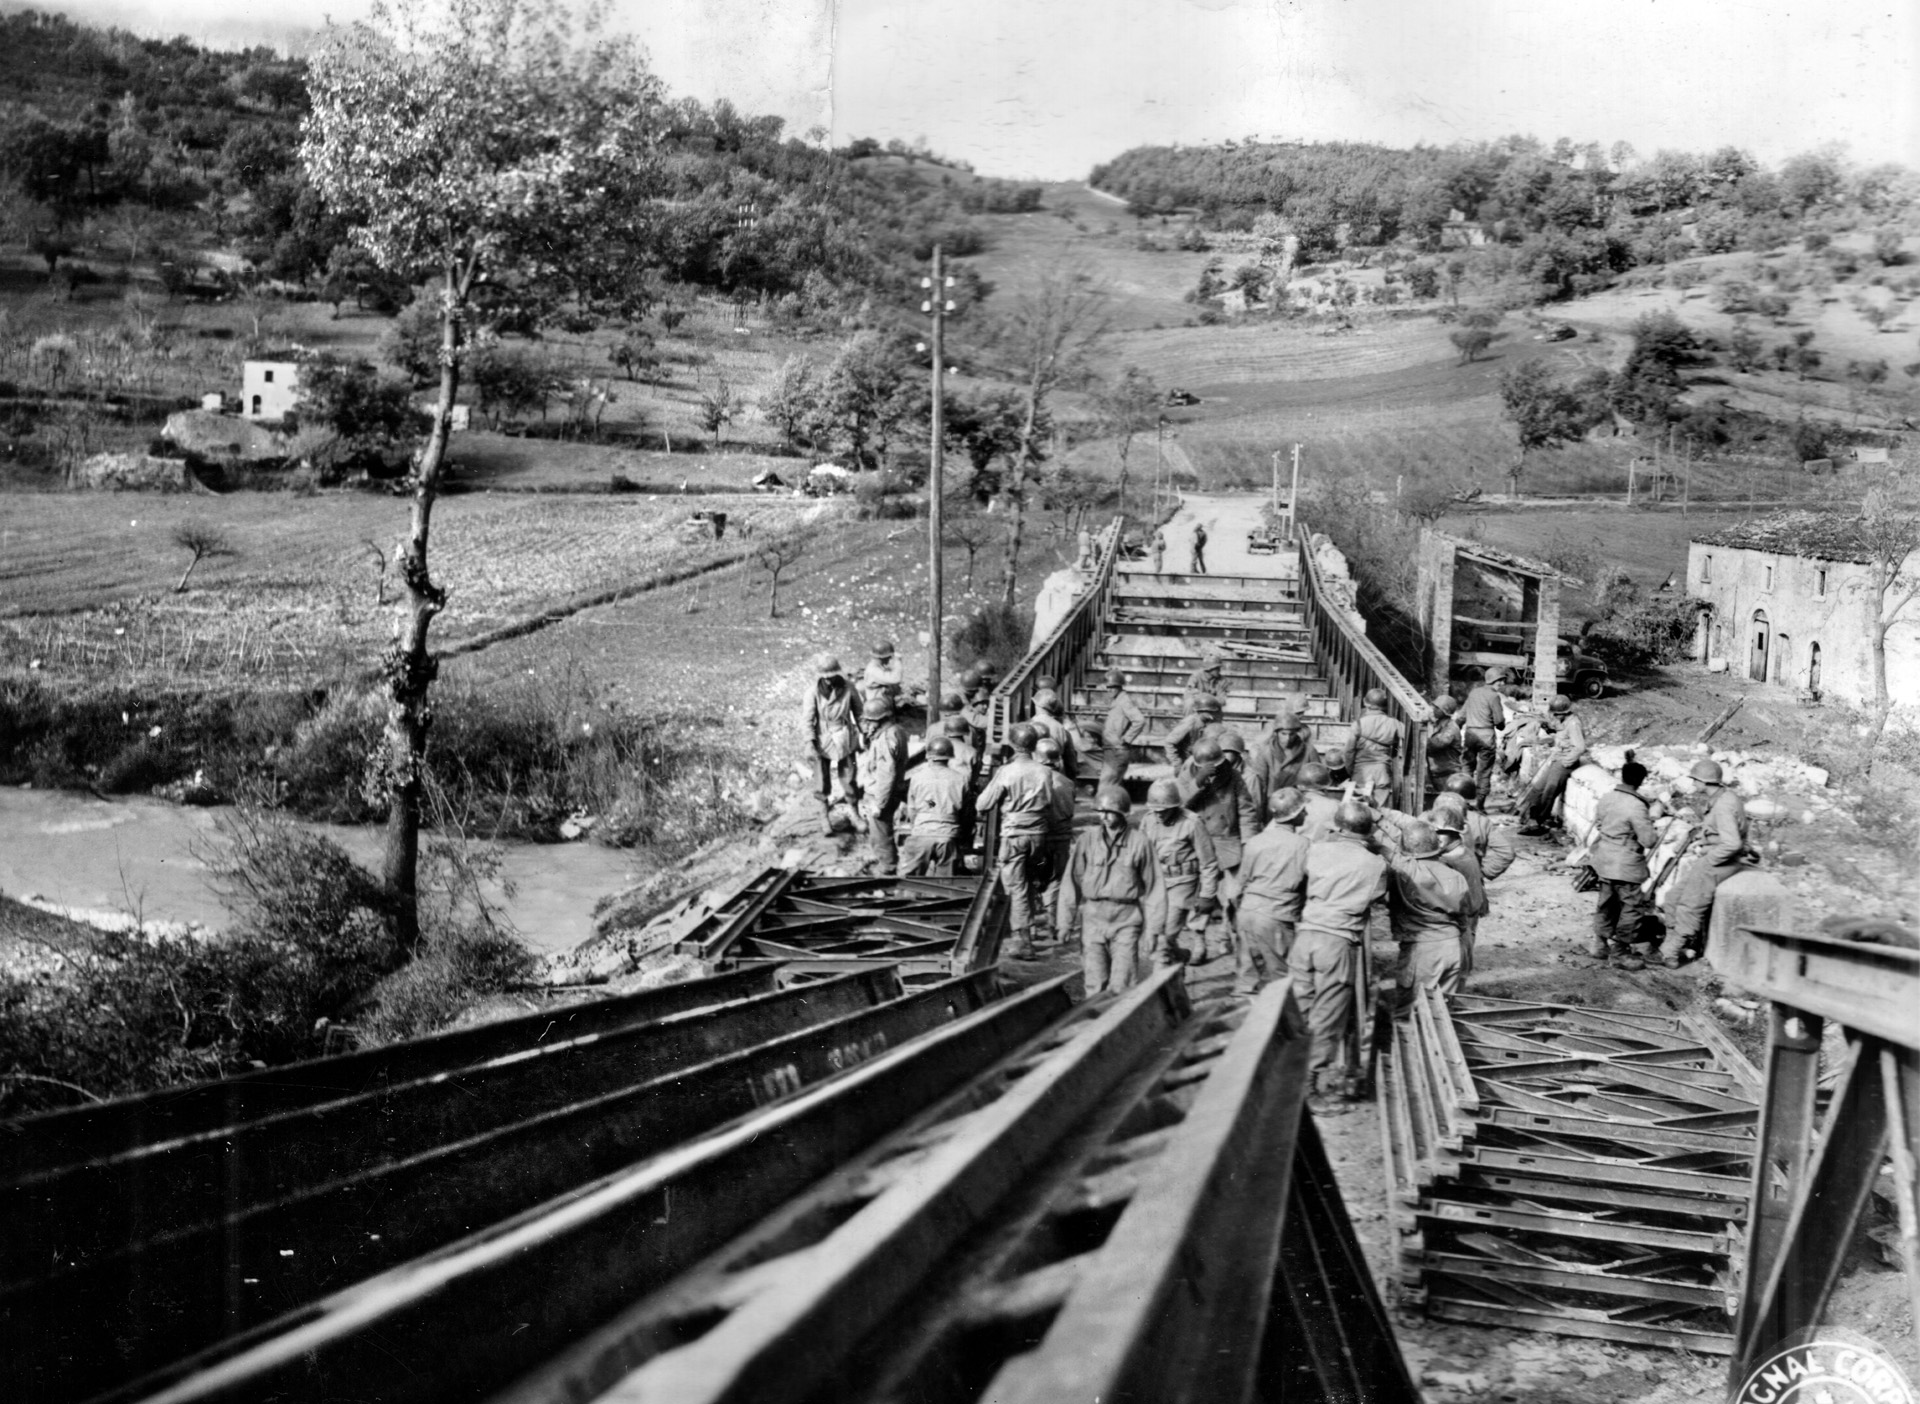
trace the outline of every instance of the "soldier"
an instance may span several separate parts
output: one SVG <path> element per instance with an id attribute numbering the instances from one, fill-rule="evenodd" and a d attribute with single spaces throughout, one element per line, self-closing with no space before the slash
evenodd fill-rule
<path id="1" fill-rule="evenodd" d="M 1072 784 L 1079 774 L 1078 752 L 1069 730 L 1062 718 L 1062 704 L 1056 691 L 1050 688 L 1036 692 L 1033 699 L 1034 713 L 1029 722 L 1040 735 L 1051 739 L 1058 745 L 1061 755 L 1060 773 Z"/>
<path id="2" fill-rule="evenodd" d="M 963 776 L 972 776 L 978 756 L 978 750 L 972 742 L 972 724 L 965 711 L 964 700 L 958 693 L 949 693 L 942 705 L 942 718 L 929 732 L 929 737 L 940 736 L 952 744 L 951 768 Z"/>
<path id="3" fill-rule="evenodd" d="M 1133 747 L 1143 740 L 1148 730 L 1150 720 L 1127 689 L 1128 679 L 1120 669 L 1110 669 L 1106 675 L 1106 685 L 1115 691 L 1103 727 L 1104 748 L 1101 784 L 1121 784 L 1132 759 Z"/>
<path id="4" fill-rule="evenodd" d="M 1468 808 L 1463 839 L 1473 851 L 1480 865 L 1484 881 L 1491 883 L 1511 867 L 1517 856 L 1517 850 L 1508 831 L 1494 824 L 1492 818 L 1473 805 L 1480 794 L 1477 782 L 1463 770 L 1448 778 L 1444 792 L 1459 797 Z"/>
<path id="5" fill-rule="evenodd" d="M 1191 708 L 1198 698 L 1209 697 L 1224 700 L 1227 691 L 1223 675 L 1223 656 L 1216 646 L 1208 645 L 1202 651 L 1199 664 L 1189 673 L 1184 684 L 1186 704 Z"/>
<path id="6" fill-rule="evenodd" d="M 1085 993 L 1089 1000 L 1103 993 L 1119 993 L 1134 983 L 1144 947 L 1154 939 L 1151 925 L 1163 908 L 1158 867 L 1150 843 L 1129 825 L 1130 800 L 1122 787 L 1102 785 L 1095 796 L 1100 824 L 1081 833 L 1072 847 L 1059 895 L 1058 928 L 1069 932 L 1077 921 L 1081 927 Z"/>
<path id="7" fill-rule="evenodd" d="M 1506 669 L 1496 668 L 1483 679 L 1475 682 L 1458 714 L 1458 723 L 1462 739 L 1461 769 L 1470 773 L 1476 786 L 1478 798 L 1476 808 L 1484 811 L 1486 798 L 1490 795 L 1500 743 L 1500 734 L 1506 723 L 1506 713 L 1497 687 L 1507 678 Z"/>
<path id="8" fill-rule="evenodd" d="M 1710 916 L 1718 886 L 1749 863 L 1758 861 L 1758 854 L 1747 844 L 1748 820 L 1744 804 L 1737 792 L 1726 784 L 1720 764 L 1706 757 L 1693 764 L 1690 774 L 1710 799 L 1700 838 L 1701 848 L 1686 876 L 1670 899 L 1671 918 L 1661 950 L 1661 964 L 1674 969 L 1704 953 Z"/>
<path id="9" fill-rule="evenodd" d="M 1269 821 L 1268 802 L 1273 792 L 1289 787 L 1301 788 L 1301 772 L 1306 766 L 1321 762 L 1321 756 L 1313 744 L 1308 726 L 1283 699 L 1271 729 L 1256 742 L 1247 756 L 1245 775 L 1248 790 L 1255 803 L 1257 819 L 1263 824 Z"/>
<path id="10" fill-rule="evenodd" d="M 1035 760 L 1033 752 L 1039 738 L 1033 727 L 1023 723 L 1012 728 L 1008 739 L 1013 751 L 1012 759 L 999 769 L 977 800 L 976 813 L 981 816 L 1000 809 L 1000 845 L 994 859 L 999 880 L 1008 897 L 1010 934 L 1007 954 L 1013 959 L 1028 960 L 1036 958 L 1031 939 L 1037 876 L 1043 877 L 1047 816 L 1055 789 L 1049 771 Z"/>
<path id="11" fill-rule="evenodd" d="M 1191 573 L 1198 574 L 1208 574 L 1204 553 L 1208 538 L 1204 524 L 1196 522 L 1191 539 L 1191 556 L 1192 560 Z"/>
<path id="12" fill-rule="evenodd" d="M 1152 950 L 1156 965 L 1184 964 L 1190 954 L 1177 939 L 1181 927 L 1195 932 L 1194 956 L 1199 953 L 1209 915 L 1219 908 L 1218 892 L 1220 873 L 1211 838 L 1203 824 L 1185 808 L 1179 783 L 1171 778 L 1154 781 L 1148 792 L 1149 813 L 1139 828 L 1154 850 L 1161 878 L 1164 912 L 1154 928 L 1156 933 Z"/>
<path id="13" fill-rule="evenodd" d="M 1163 749 L 1167 762 L 1177 768 L 1185 763 L 1192 748 L 1200 741 L 1217 737 L 1224 728 L 1222 721 L 1223 709 L 1220 699 L 1212 696 L 1201 696 L 1190 704 L 1192 709 L 1168 734 L 1163 744 Z"/>
<path id="14" fill-rule="evenodd" d="M 1373 688 L 1364 693 L 1362 713 L 1351 728 L 1346 754 L 1346 768 L 1356 795 L 1381 805 L 1398 789 L 1401 776 L 1401 755 L 1402 731 L 1400 725 L 1384 713 L 1389 697 L 1383 689 Z"/>
<path id="15" fill-rule="evenodd" d="M 875 691 L 885 691 L 896 704 L 904 685 L 902 669 L 897 657 L 895 644 L 890 640 L 882 640 L 873 645 L 870 658 L 863 671 L 863 691 L 869 694 Z"/>
<path id="16" fill-rule="evenodd" d="M 1312 843 L 1327 837 L 1337 830 L 1337 815 L 1342 799 L 1340 789 L 1333 784 L 1331 771 L 1323 763 L 1311 762 L 1301 767 L 1298 784 L 1305 794 L 1306 807 L 1301 833 Z"/>
<path id="17" fill-rule="evenodd" d="M 861 791 L 861 813 L 867 824 L 876 873 L 894 875 L 898 861 L 893 822 L 905 793 L 908 745 L 904 730 L 894 719 L 893 700 L 885 691 L 875 691 L 865 698 L 860 726 L 857 772 Z"/>
<path id="18" fill-rule="evenodd" d="M 1548 715 L 1542 724 L 1551 741 L 1547 759 L 1533 779 L 1522 804 L 1524 822 L 1518 831 L 1523 835 L 1543 835 L 1554 822 L 1555 810 L 1564 792 L 1569 777 L 1585 758 L 1587 746 L 1582 721 L 1573 710 L 1571 699 L 1564 694 L 1556 694 L 1549 704 Z"/>
<path id="19" fill-rule="evenodd" d="M 1432 704 L 1436 719 L 1427 743 L 1428 783 L 1436 791 L 1442 788 L 1449 777 L 1460 770 L 1463 760 L 1463 740 L 1461 731 L 1454 719 L 1460 705 L 1450 696 L 1441 696 Z"/>
<path id="20" fill-rule="evenodd" d="M 1280 977 L 1286 970 L 1305 893 L 1306 859 L 1310 844 L 1299 830 L 1306 813 L 1306 800 L 1298 789 L 1288 785 L 1270 794 L 1267 806 L 1272 819 L 1245 845 L 1240 872 L 1239 963 L 1235 993 L 1251 996 L 1264 981 Z"/>
<path id="21" fill-rule="evenodd" d="M 1472 902 L 1467 878 L 1441 859 L 1443 844 L 1430 822 L 1413 819 L 1399 829 L 1400 852 L 1388 859 L 1388 912 L 1401 957 L 1400 982 L 1403 988 L 1436 987 L 1449 999 L 1459 990 L 1463 920 Z"/>
<path id="22" fill-rule="evenodd" d="M 1456 870 L 1467 882 L 1470 898 L 1467 913 L 1462 917 L 1458 982 L 1463 985 L 1473 968 L 1478 924 L 1490 911 L 1482 865 L 1468 833 L 1471 818 L 1466 802 L 1457 795 L 1448 792 L 1437 799 L 1430 813 L 1430 821 L 1442 844 L 1440 859 Z"/>
<path id="23" fill-rule="evenodd" d="M 1208 961 L 1224 957 L 1232 950 L 1239 895 L 1238 874 L 1244 842 L 1258 832 L 1253 805 L 1223 744 L 1228 733 L 1222 733 L 1222 740 L 1201 740 L 1194 745 L 1189 761 L 1176 776 L 1181 783 L 1187 809 L 1199 819 L 1211 838 L 1221 874 L 1219 892 L 1225 931 L 1222 937 L 1214 937 L 1208 924 L 1201 957 Z"/>
<path id="24" fill-rule="evenodd" d="M 1045 827 L 1043 854 L 1036 878 L 1041 894 L 1035 913 L 1036 928 L 1044 929 L 1056 912 L 1060 883 L 1065 874 L 1067 859 L 1073 843 L 1076 806 L 1074 785 L 1063 773 L 1064 756 L 1060 746 L 1051 737 L 1041 736 L 1034 747 L 1035 758 L 1050 774 L 1050 795 Z M 1064 939 L 1071 934 L 1064 929 L 1053 933 L 1053 939 Z"/>
<path id="25" fill-rule="evenodd" d="M 966 798 L 966 777 L 950 765 L 955 750 L 953 742 L 945 736 L 935 736 L 927 742 L 925 757 L 908 782 L 905 804 L 909 832 L 901 850 L 901 876 L 951 876 L 954 871 L 957 845 Z"/>
<path id="26" fill-rule="evenodd" d="M 1163 529 L 1156 528 L 1152 535 L 1150 546 L 1152 571 L 1156 574 L 1163 573 L 1165 552 L 1168 547 Z"/>
<path id="27" fill-rule="evenodd" d="M 1592 944 L 1588 953 L 1603 963 L 1611 958 L 1621 970 L 1642 971 L 1646 965 L 1632 947 L 1645 938 L 1649 905 L 1643 887 L 1650 875 L 1648 856 L 1659 844 L 1648 806 L 1638 791 L 1647 774 L 1645 766 L 1630 760 L 1623 765 L 1618 786 L 1599 800 L 1587 857 L 1598 882 Z"/>
<path id="28" fill-rule="evenodd" d="M 1343 1051 L 1355 1020 L 1355 992 L 1360 946 L 1372 916 L 1385 910 L 1387 861 L 1372 851 L 1369 844 L 1374 822 L 1370 810 L 1356 801 L 1340 803 L 1334 833 L 1309 845 L 1305 897 L 1288 965 L 1295 995 L 1305 1013 L 1311 1037 L 1309 1064 L 1311 1104 L 1317 1111 L 1337 1111 L 1352 1100 L 1352 1082 L 1342 1067 Z"/>
<path id="29" fill-rule="evenodd" d="M 819 791 L 823 806 L 850 799 L 855 792 L 854 757 L 857 748 L 856 719 L 863 705 L 861 696 L 850 682 L 836 657 L 824 654 L 815 661 L 815 680 L 804 701 L 803 727 L 818 765 Z"/>

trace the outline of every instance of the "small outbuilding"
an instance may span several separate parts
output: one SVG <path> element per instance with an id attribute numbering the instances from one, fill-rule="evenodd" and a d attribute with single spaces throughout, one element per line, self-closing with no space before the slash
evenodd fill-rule
<path id="1" fill-rule="evenodd" d="M 279 422 L 292 413 L 298 398 L 299 365 L 297 360 L 287 357 L 244 361 L 241 403 L 241 414 L 246 419 Z"/>

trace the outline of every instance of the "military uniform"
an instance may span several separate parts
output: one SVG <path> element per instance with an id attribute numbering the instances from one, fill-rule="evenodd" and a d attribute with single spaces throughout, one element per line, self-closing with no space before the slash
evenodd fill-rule
<path id="1" fill-rule="evenodd" d="M 864 703 L 861 695 L 842 672 L 817 677 L 806 695 L 803 712 L 803 727 L 819 767 L 819 794 L 824 804 L 851 798 L 857 793 L 854 759 L 858 746 L 856 720 Z"/>
<path id="2" fill-rule="evenodd" d="M 890 875 L 897 871 L 898 857 L 893 823 L 906 789 L 908 742 L 904 731 L 898 723 L 888 718 L 867 730 L 864 726 L 856 771 L 861 789 L 860 809 L 868 827 L 877 872 Z"/>
<path id="3" fill-rule="evenodd" d="M 1713 801 L 1703 823 L 1704 843 L 1687 875 L 1671 899 L 1671 919 L 1661 953 L 1664 958 L 1679 959 L 1684 951 L 1704 952 L 1711 910 L 1719 884 L 1746 866 L 1748 822 L 1744 804 L 1734 789 L 1724 787 Z"/>
<path id="4" fill-rule="evenodd" d="M 1225 941 L 1206 940 L 1202 954 L 1207 959 L 1215 959 L 1232 949 L 1239 894 L 1238 872 L 1245 842 L 1259 831 L 1252 800 L 1234 768 L 1223 763 L 1210 780 L 1202 782 L 1190 761 L 1177 775 L 1186 796 L 1185 807 L 1197 817 L 1210 835 L 1221 874 L 1219 896 L 1227 931 Z"/>
<path id="5" fill-rule="evenodd" d="M 1338 830 L 1325 839 L 1311 843 L 1307 857 L 1305 898 L 1289 960 L 1289 974 L 1310 1030 L 1309 1076 L 1315 1092 L 1336 1092 L 1345 1081 L 1339 1067 L 1355 1018 L 1354 980 L 1360 945 L 1372 914 L 1385 906 L 1387 861 L 1371 851 L 1365 837 Z"/>
<path id="6" fill-rule="evenodd" d="M 998 879 L 1008 897 L 1011 934 L 1009 955 L 1031 954 L 1031 935 L 1038 878 L 1044 879 L 1047 815 L 1055 790 L 1052 780 L 1060 778 L 1029 755 L 1019 755 L 999 769 L 980 795 L 975 810 L 982 816 L 997 808 L 1000 813 L 1000 839 L 995 861 Z"/>
<path id="7" fill-rule="evenodd" d="M 950 764 L 928 759 L 916 769 L 908 783 L 905 804 L 909 828 L 901 853 L 900 873 L 904 876 L 922 875 L 951 876 L 954 870 L 961 818 L 966 806 L 966 778 Z"/>
<path id="8" fill-rule="evenodd" d="M 1310 844 L 1295 825 L 1275 823 L 1268 826 L 1246 843 L 1241 861 L 1237 991 L 1251 995 L 1264 982 L 1285 974 L 1305 896 L 1306 862 Z"/>
<path id="9" fill-rule="evenodd" d="M 1602 797 L 1596 809 L 1594 833 L 1588 848 L 1588 861 L 1598 879 L 1591 954 L 1600 959 L 1612 954 L 1631 955 L 1631 946 L 1644 938 L 1651 907 L 1643 887 L 1650 875 L 1647 854 L 1658 847 L 1659 839 L 1646 803 L 1637 790 L 1623 783 Z"/>
<path id="10" fill-rule="evenodd" d="M 1438 855 L 1417 857 L 1400 853 L 1388 861 L 1388 912 L 1401 957 L 1402 985 L 1438 988 L 1443 997 L 1452 997 L 1458 990 L 1461 978 L 1462 922 L 1473 904 L 1468 878 Z"/>
<path id="11" fill-rule="evenodd" d="M 1117 690 L 1106 717 L 1103 732 L 1102 783 L 1121 784 L 1132 755 L 1132 748 L 1145 738 L 1149 728 L 1149 719 L 1130 694 L 1123 688 Z"/>
<path id="12" fill-rule="evenodd" d="M 1158 866 L 1148 841 L 1130 826 L 1111 833 L 1102 825 L 1082 831 L 1073 844 L 1060 887 L 1057 924 L 1062 932 L 1080 926 L 1086 997 L 1123 991 L 1136 981 L 1144 947 L 1154 938 L 1149 919 L 1162 909 Z"/>
<path id="13" fill-rule="evenodd" d="M 1492 781 L 1500 747 L 1500 734 L 1506 723 L 1506 713 L 1498 691 L 1490 684 L 1483 682 L 1474 686 L 1462 705 L 1457 719 L 1462 739 L 1461 766 L 1472 773 L 1478 796 L 1477 807 L 1482 808 L 1491 793 Z"/>
<path id="14" fill-rule="evenodd" d="M 1264 825 L 1268 819 L 1270 798 L 1273 792 L 1282 788 L 1299 785 L 1299 770 L 1307 764 L 1321 763 L 1322 757 L 1304 728 L 1292 736 L 1275 731 L 1263 736 L 1246 756 L 1245 784 L 1254 803 L 1257 822 Z"/>
<path id="15" fill-rule="evenodd" d="M 1218 901 L 1220 872 L 1212 841 L 1203 823 L 1184 809 L 1170 811 L 1151 810 L 1138 828 L 1153 849 L 1160 872 L 1164 915 L 1155 927 L 1152 954 L 1159 965 L 1179 961 L 1175 938 L 1178 929 L 1183 925 L 1203 936 L 1207 918 L 1201 907 Z"/>
<path id="16" fill-rule="evenodd" d="M 1366 709 L 1352 726 L 1346 753 L 1346 766 L 1357 795 L 1376 803 L 1384 802 L 1393 786 L 1402 738 L 1402 727 L 1382 711 Z"/>
<path id="17" fill-rule="evenodd" d="M 1167 763 L 1176 767 L 1184 764 L 1193 746 L 1202 740 L 1216 739 L 1226 728 L 1219 718 L 1190 710 L 1166 737 L 1163 747 Z"/>

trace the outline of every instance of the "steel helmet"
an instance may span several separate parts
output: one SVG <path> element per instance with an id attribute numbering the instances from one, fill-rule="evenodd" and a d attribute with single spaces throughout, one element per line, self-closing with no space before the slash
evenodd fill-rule
<path id="1" fill-rule="evenodd" d="M 845 676 L 839 659 L 835 656 L 830 654 L 821 654 L 815 660 L 815 671 L 819 677 Z"/>
<path id="2" fill-rule="evenodd" d="M 1049 691 L 1057 690 L 1057 678 L 1050 674 L 1038 674 L 1034 679 L 1034 685 L 1036 694 Z"/>
<path id="3" fill-rule="evenodd" d="M 1339 804 L 1335 817 L 1336 826 L 1343 831 L 1362 836 L 1371 835 L 1375 824 L 1375 817 L 1367 806 L 1355 800 L 1344 800 Z"/>
<path id="4" fill-rule="evenodd" d="M 1459 705 L 1456 699 L 1449 695 L 1438 698 L 1433 705 L 1435 712 L 1444 717 L 1452 717 L 1458 710 Z"/>
<path id="5" fill-rule="evenodd" d="M 1709 758 L 1704 758 L 1695 762 L 1690 770 L 1691 779 L 1706 784 L 1725 784 L 1722 768 L 1719 763 Z"/>
<path id="6" fill-rule="evenodd" d="M 1484 680 L 1488 685 L 1496 685 L 1506 682 L 1510 676 L 1509 670 L 1504 667 L 1495 667 L 1486 673 Z"/>
<path id="7" fill-rule="evenodd" d="M 958 692 L 949 692 L 944 695 L 941 705 L 941 713 L 951 715 L 964 711 L 966 704 L 964 696 Z"/>
<path id="8" fill-rule="evenodd" d="M 1201 694 L 1195 701 L 1194 711 L 1216 717 L 1224 713 L 1224 704 L 1220 698 L 1211 694 Z"/>
<path id="9" fill-rule="evenodd" d="M 1131 800 L 1125 789 L 1117 785 L 1101 785 L 1096 793 L 1096 811 L 1103 813 L 1129 814 L 1131 810 Z"/>
<path id="10" fill-rule="evenodd" d="M 1423 820 L 1413 820 L 1403 827 L 1400 835 L 1402 848 L 1408 856 L 1416 858 L 1428 858 L 1437 855 L 1443 847 L 1433 825 Z"/>
<path id="11" fill-rule="evenodd" d="M 893 715 L 894 705 L 890 693 L 884 690 L 877 689 L 867 695 L 864 702 L 862 715 L 864 720 L 879 720 L 889 718 Z"/>
<path id="12" fill-rule="evenodd" d="M 1152 782 L 1148 792 L 1147 802 L 1151 809 L 1169 809 L 1182 807 L 1183 802 L 1178 783 L 1169 777 Z"/>
<path id="13" fill-rule="evenodd" d="M 1549 703 L 1549 712 L 1556 716 L 1564 716 L 1570 713 L 1572 709 L 1571 699 L 1566 694 L 1556 694 Z"/>
<path id="14" fill-rule="evenodd" d="M 1463 772 L 1457 772 L 1447 777 L 1443 789 L 1468 801 L 1474 800 L 1478 795 L 1477 783 L 1472 776 Z"/>
<path id="15" fill-rule="evenodd" d="M 1216 767 L 1221 763 L 1224 753 L 1219 741 L 1209 738 L 1203 738 L 1194 744 L 1190 753 L 1190 758 L 1196 769 L 1210 769 Z"/>
<path id="16" fill-rule="evenodd" d="M 1306 801 L 1299 788 L 1287 785 L 1272 792 L 1269 802 L 1269 822 L 1290 823 L 1300 818 L 1306 813 Z"/>
<path id="17" fill-rule="evenodd" d="M 1110 688 L 1120 689 L 1126 687 L 1127 679 L 1125 673 L 1116 667 L 1107 671 L 1105 678 L 1106 685 Z"/>
<path id="18" fill-rule="evenodd" d="M 1022 723 L 1012 727 L 1008 734 L 1008 741 L 1015 751 L 1031 754 L 1039 737 L 1039 731 L 1028 723 Z"/>
<path id="19" fill-rule="evenodd" d="M 1239 732 L 1232 730 L 1223 730 L 1216 739 L 1216 743 L 1223 753 L 1231 753 L 1244 756 L 1247 748 L 1244 739 Z"/>
<path id="20" fill-rule="evenodd" d="M 1057 741 L 1050 737 L 1042 736 L 1036 742 L 1034 748 L 1035 759 L 1058 769 L 1063 759 L 1063 752 Z"/>
<path id="21" fill-rule="evenodd" d="M 1036 712 L 1045 712 L 1049 714 L 1058 714 L 1061 709 L 1061 705 L 1057 693 L 1051 690 L 1043 690 L 1034 694 L 1033 703 Z"/>
<path id="22" fill-rule="evenodd" d="M 927 741 L 925 751 L 926 755 L 930 758 L 939 759 L 951 759 L 954 753 L 953 741 L 944 736 L 936 736 Z"/>
<path id="23" fill-rule="evenodd" d="M 883 640 L 874 644 L 871 651 L 874 658 L 884 660 L 891 659 L 895 652 L 895 644 L 889 640 Z"/>
<path id="24" fill-rule="evenodd" d="M 1466 816 L 1465 802 L 1457 795 L 1444 794 L 1437 797 L 1428 817 L 1436 832 L 1460 835 L 1464 833 Z"/>
<path id="25" fill-rule="evenodd" d="M 1362 700 L 1364 706 L 1383 710 L 1387 705 L 1389 700 L 1387 692 L 1383 689 L 1377 687 L 1366 690 Z"/>
<path id="26" fill-rule="evenodd" d="M 1298 777 L 1301 787 L 1317 790 L 1326 790 L 1332 786 L 1332 774 L 1330 769 L 1323 764 L 1315 762 L 1301 767 Z"/>

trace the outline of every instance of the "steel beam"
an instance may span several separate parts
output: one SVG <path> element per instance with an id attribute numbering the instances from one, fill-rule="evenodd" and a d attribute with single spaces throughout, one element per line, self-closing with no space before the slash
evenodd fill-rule
<path id="1" fill-rule="evenodd" d="M 1920 1039 L 1920 951 L 1885 945 L 1859 943 L 1822 936 L 1744 929 L 1731 933 L 1714 960 L 1725 981 L 1805 1014 L 1833 1020 L 1849 1028 L 1910 1048 Z"/>

